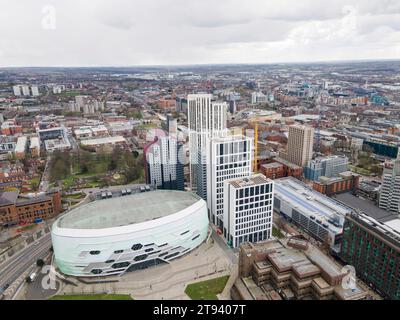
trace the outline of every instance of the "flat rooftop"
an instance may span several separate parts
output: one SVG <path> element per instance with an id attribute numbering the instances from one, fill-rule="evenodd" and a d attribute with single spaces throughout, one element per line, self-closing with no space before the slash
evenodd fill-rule
<path id="1" fill-rule="evenodd" d="M 81 144 L 86 145 L 94 145 L 107 144 L 111 143 L 112 144 L 117 143 L 126 142 L 126 140 L 124 137 L 120 136 L 114 136 L 110 137 L 106 137 L 93 139 L 89 139 L 81 141 Z"/>
<path id="2" fill-rule="evenodd" d="M 158 190 L 155 191 L 140 193 L 90 202 L 77 208 L 72 210 L 58 220 L 58 227 L 62 228 L 77 229 L 101 229 L 117 227 L 135 224 L 160 218 L 176 213 L 192 205 L 201 199 L 198 196 L 190 192 L 176 191 Z"/>
<path id="3" fill-rule="evenodd" d="M 369 216 L 379 221 L 385 221 L 392 220 L 398 216 L 395 214 L 380 208 L 370 201 L 362 199 L 353 195 L 349 193 L 336 194 L 335 197 L 336 199 L 351 207 L 362 211 Z"/>
<path id="4" fill-rule="evenodd" d="M 254 174 L 253 176 L 236 179 L 228 180 L 227 183 L 231 184 L 234 188 L 238 189 L 239 188 L 255 186 L 264 184 L 272 182 L 272 180 L 266 178 L 264 175 L 260 174 Z"/>
<path id="5" fill-rule="evenodd" d="M 330 229 L 338 232 L 342 229 L 335 226 L 327 220 L 333 219 L 338 216 L 342 220 L 340 224 L 344 221 L 344 216 L 352 211 L 351 208 L 344 205 L 314 190 L 310 187 L 299 180 L 292 177 L 288 177 L 274 180 L 275 191 L 275 195 L 279 200 L 284 201 L 303 214 L 307 216 L 314 216 L 314 217 L 329 225 Z"/>

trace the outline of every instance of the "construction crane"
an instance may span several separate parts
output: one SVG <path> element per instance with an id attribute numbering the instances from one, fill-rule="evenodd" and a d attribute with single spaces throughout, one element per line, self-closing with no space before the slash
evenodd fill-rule
<path id="1" fill-rule="evenodd" d="M 258 122 L 255 122 L 254 129 L 254 151 L 253 168 L 253 172 L 258 172 L 257 157 L 258 159 Z"/>
<path id="2" fill-rule="evenodd" d="M 321 150 L 320 145 L 320 137 L 321 139 L 320 132 L 320 124 L 321 114 L 321 110 L 320 106 L 317 106 L 318 110 L 317 126 L 316 129 L 316 151 L 318 154 Z"/>

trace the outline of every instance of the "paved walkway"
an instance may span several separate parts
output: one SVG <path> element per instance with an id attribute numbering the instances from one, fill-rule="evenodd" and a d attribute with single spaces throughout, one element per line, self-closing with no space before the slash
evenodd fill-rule
<path id="1" fill-rule="evenodd" d="M 80 283 L 77 287 L 69 285 L 65 285 L 61 290 L 61 294 L 102 293 L 116 293 L 131 294 L 136 300 L 145 299 L 143 300 L 164 299 L 185 300 L 190 298 L 184 292 L 187 284 L 205 280 L 230 274 L 232 267 L 232 263 L 218 244 L 214 242 L 204 243 L 192 252 L 165 265 L 160 265 L 156 267 L 125 274 L 121 278 L 120 282 L 115 283 L 95 284 L 87 285 Z"/>

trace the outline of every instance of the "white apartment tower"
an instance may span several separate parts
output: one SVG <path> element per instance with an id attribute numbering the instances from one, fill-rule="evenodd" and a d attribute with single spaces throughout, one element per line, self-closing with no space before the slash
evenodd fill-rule
<path id="1" fill-rule="evenodd" d="M 224 182 L 227 180 L 250 176 L 252 172 L 253 140 L 242 135 L 209 138 L 206 149 L 206 170 L 207 176 L 206 180 L 207 200 L 210 218 L 211 222 L 219 226 L 222 230 L 224 218 Z"/>
<path id="2" fill-rule="evenodd" d="M 17 85 L 13 86 L 13 92 L 15 96 L 38 96 L 40 95 L 38 86 L 34 85 L 33 86 L 25 85 Z"/>
<path id="3" fill-rule="evenodd" d="M 223 233 L 229 245 L 235 248 L 240 246 L 242 242 L 251 242 L 253 243 L 270 239 L 272 235 L 273 201 L 274 187 L 273 181 L 260 174 L 255 174 L 248 177 L 225 181 L 224 186 L 224 228 Z"/>
<path id="4" fill-rule="evenodd" d="M 167 136 L 160 136 L 150 143 L 144 148 L 145 160 L 145 167 L 146 183 L 151 184 L 159 189 L 184 190 L 184 178 L 182 158 L 183 158 L 183 151 L 182 146 L 175 137 Z"/>
<path id="5" fill-rule="evenodd" d="M 289 127 L 289 133 L 287 147 L 287 151 L 281 155 L 286 160 L 299 166 L 303 167 L 312 159 L 313 153 L 314 129 L 315 128 L 307 126 L 301 125 L 294 125 Z"/>
<path id="6" fill-rule="evenodd" d="M 202 172 L 202 159 L 204 159 L 204 148 L 206 140 L 209 137 L 222 136 L 226 134 L 227 120 L 227 112 L 228 106 L 226 102 L 216 102 L 212 101 L 212 94 L 190 94 L 188 97 L 188 123 L 189 135 L 190 157 L 190 185 L 192 191 L 197 192 L 198 186 L 198 177 L 204 176 L 204 172 Z M 204 198 L 205 194 L 198 194 Z M 201 180 L 205 180 L 203 177 Z"/>
<path id="7" fill-rule="evenodd" d="M 379 202 L 379 207 L 388 211 L 398 214 L 400 213 L 400 159 L 398 159 L 392 163 L 385 164 L 385 166 L 382 177 L 382 182 L 380 195 Z"/>

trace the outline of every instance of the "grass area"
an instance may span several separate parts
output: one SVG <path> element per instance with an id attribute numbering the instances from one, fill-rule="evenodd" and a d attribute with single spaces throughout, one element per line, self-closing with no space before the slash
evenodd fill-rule
<path id="1" fill-rule="evenodd" d="M 26 231 L 34 228 L 36 226 L 33 224 L 29 225 L 27 225 L 20 228 L 22 231 Z"/>
<path id="2" fill-rule="evenodd" d="M 85 295 L 83 294 L 81 295 L 57 295 L 50 298 L 49 300 L 134 300 L 130 295 L 120 294 L 89 294 Z"/>
<path id="3" fill-rule="evenodd" d="M 78 153 L 64 153 L 58 152 L 53 154 L 52 165 L 50 172 L 50 178 L 51 182 L 62 181 L 64 191 L 74 188 L 85 188 L 109 185 L 118 185 L 130 183 L 133 181 L 143 182 L 144 176 L 143 157 L 137 157 L 128 151 L 116 149 L 113 153 L 99 152 L 90 152 L 86 150 L 82 150 Z M 118 172 L 118 176 L 110 175 L 111 172 Z"/>
<path id="4" fill-rule="evenodd" d="M 349 169 L 354 172 L 358 174 L 361 174 L 369 176 L 371 175 L 371 171 L 368 170 L 360 167 L 352 166 L 354 165 L 349 165 Z"/>
<path id="5" fill-rule="evenodd" d="M 274 226 L 272 228 L 272 234 L 275 238 L 276 237 L 280 239 L 285 237 L 284 236 L 279 229 Z"/>
<path id="6" fill-rule="evenodd" d="M 81 91 L 76 91 L 73 90 L 69 91 L 65 91 L 59 94 L 59 96 L 72 97 L 79 95 L 83 94 L 82 93 Z"/>
<path id="7" fill-rule="evenodd" d="M 187 285 L 185 292 L 192 300 L 218 300 L 217 295 L 222 292 L 230 276 L 224 276 L 217 278 L 208 280 Z"/>
<path id="8" fill-rule="evenodd" d="M 85 197 L 85 194 L 81 193 L 76 193 L 74 194 L 67 195 L 63 196 L 66 198 L 73 199 L 81 199 Z"/>
<path id="9" fill-rule="evenodd" d="M 34 178 L 30 180 L 29 184 L 31 189 L 33 190 L 31 191 L 37 191 L 40 183 L 40 177 L 34 177 Z"/>
<path id="10" fill-rule="evenodd" d="M 139 129 L 148 129 L 157 128 L 157 125 L 155 124 L 150 123 L 146 124 L 142 124 L 136 127 Z"/>

